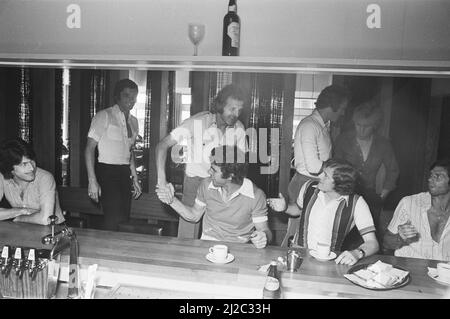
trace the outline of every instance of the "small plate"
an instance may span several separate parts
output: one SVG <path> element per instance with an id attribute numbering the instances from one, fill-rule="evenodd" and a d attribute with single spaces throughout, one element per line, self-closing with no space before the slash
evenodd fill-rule
<path id="1" fill-rule="evenodd" d="M 222 260 L 216 260 L 212 254 L 210 253 L 209 252 L 206 256 L 206 259 L 209 261 L 213 263 L 224 264 L 232 262 L 234 260 L 234 256 L 231 254 L 230 253 L 228 254 L 226 259 Z"/>
<path id="2" fill-rule="evenodd" d="M 392 286 L 383 288 L 370 287 L 366 285 L 360 284 L 349 279 L 350 278 L 344 277 L 348 280 L 354 284 L 366 289 L 373 290 L 382 291 L 395 289 L 403 287 L 407 285 L 411 281 L 411 277 L 409 273 L 403 280 L 403 281 L 397 283 Z M 352 267 L 348 270 L 347 274 L 354 274 L 352 273 L 361 269 L 365 269 L 371 265 L 372 264 L 360 264 Z M 404 271 L 408 271 L 407 270 L 401 267 L 397 266 L 393 266 L 393 267 Z"/>
<path id="3" fill-rule="evenodd" d="M 309 252 L 311 256 L 312 256 L 316 259 L 322 261 L 327 261 L 335 259 L 337 257 L 336 253 L 332 252 L 326 257 L 320 257 L 318 256 L 316 251 L 314 250 L 310 250 Z"/>
<path id="4" fill-rule="evenodd" d="M 450 282 L 445 281 L 440 278 L 437 274 L 437 270 L 435 273 L 431 273 L 430 270 L 427 274 L 429 277 L 444 285 L 450 286 Z"/>

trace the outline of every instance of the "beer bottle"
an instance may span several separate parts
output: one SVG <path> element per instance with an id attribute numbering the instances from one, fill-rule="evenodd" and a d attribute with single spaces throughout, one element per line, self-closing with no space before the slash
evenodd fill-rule
<path id="1" fill-rule="evenodd" d="M 237 9 L 236 0 L 229 0 L 228 9 L 228 13 L 224 16 L 223 23 L 223 37 L 222 56 L 239 56 L 240 40 L 240 19 L 237 13 Z"/>
<path id="2" fill-rule="evenodd" d="M 280 278 L 279 275 L 277 268 L 277 262 L 275 261 L 271 261 L 271 263 L 269 267 L 268 273 L 265 285 L 263 291 L 263 299 L 277 299 L 281 298 Z"/>

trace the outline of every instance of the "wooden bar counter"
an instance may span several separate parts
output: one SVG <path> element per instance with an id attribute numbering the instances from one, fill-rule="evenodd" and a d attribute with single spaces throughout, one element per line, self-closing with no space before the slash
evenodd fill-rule
<path id="1" fill-rule="evenodd" d="M 225 243 L 235 258 L 233 262 L 226 264 L 213 264 L 205 258 L 208 248 L 217 242 L 119 232 L 115 232 L 74 228 L 79 244 L 79 263 L 83 269 L 92 264 L 98 264 L 97 285 L 107 290 L 119 284 L 160 292 L 153 297 L 168 298 L 261 298 L 266 276 L 264 272 L 258 271 L 258 267 L 286 254 L 286 249 L 269 245 L 264 249 L 256 249 L 250 244 L 241 244 Z M 436 282 L 427 275 L 427 267 L 436 267 L 437 261 L 377 255 L 363 259 L 360 263 L 370 263 L 378 260 L 405 268 L 410 272 L 411 282 L 402 288 L 385 291 L 376 291 L 362 288 L 351 283 L 343 276 L 350 267 L 343 265 L 336 265 L 334 261 L 322 262 L 316 260 L 302 249 L 303 262 L 298 272 L 294 273 L 285 272 L 281 267 L 281 282 L 284 298 L 450 298 L 450 287 Z M 41 238 L 50 233 L 50 227 L 22 223 L 0 222 L 0 245 L 7 245 L 52 249 L 41 244 Z M 68 282 L 68 259 L 69 249 L 62 251 L 60 282 Z"/>

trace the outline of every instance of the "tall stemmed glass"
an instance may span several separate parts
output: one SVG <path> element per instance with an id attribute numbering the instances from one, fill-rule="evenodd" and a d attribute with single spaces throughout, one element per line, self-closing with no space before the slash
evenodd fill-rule
<path id="1" fill-rule="evenodd" d="M 204 37 L 205 33 L 205 25 L 196 23 L 190 23 L 188 29 L 188 35 L 190 40 L 194 45 L 194 56 L 198 56 L 198 46 Z"/>

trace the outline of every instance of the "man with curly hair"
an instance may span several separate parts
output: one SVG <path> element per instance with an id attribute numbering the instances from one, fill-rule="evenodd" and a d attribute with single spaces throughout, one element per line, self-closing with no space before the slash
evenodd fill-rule
<path id="1" fill-rule="evenodd" d="M 247 166 L 246 155 L 236 146 L 221 146 L 213 149 L 211 157 L 211 166 L 209 170 L 210 177 L 203 180 L 198 189 L 194 204 L 192 207 L 182 203 L 174 195 L 174 190 L 172 185 L 157 187 L 156 191 L 160 200 L 169 205 L 183 218 L 189 221 L 196 222 L 203 218 L 201 239 L 208 240 L 216 240 L 232 242 L 246 242 L 251 241 L 256 248 L 263 248 L 272 240 L 272 234 L 268 225 L 268 218 L 265 193 L 245 177 L 247 172 Z"/>

